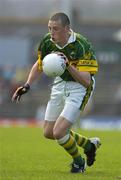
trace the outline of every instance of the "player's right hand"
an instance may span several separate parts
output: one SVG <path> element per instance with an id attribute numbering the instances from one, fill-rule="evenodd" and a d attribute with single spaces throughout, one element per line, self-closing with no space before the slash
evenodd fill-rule
<path id="1" fill-rule="evenodd" d="M 15 92 L 12 97 L 12 102 L 16 102 L 20 101 L 21 96 L 29 91 L 30 87 L 30 85 L 29 84 L 25 84 L 24 86 L 18 88 Z"/>

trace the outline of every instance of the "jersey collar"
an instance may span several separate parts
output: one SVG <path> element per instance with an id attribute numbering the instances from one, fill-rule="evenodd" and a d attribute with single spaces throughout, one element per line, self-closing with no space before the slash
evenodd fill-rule
<path id="1" fill-rule="evenodd" d="M 74 31 L 72 29 L 70 32 L 71 34 L 69 38 L 67 43 L 62 47 L 57 44 L 53 43 L 60 49 L 63 49 L 65 47 L 69 44 L 76 41 L 76 35 Z M 53 42 L 54 42 L 52 39 L 50 40 Z"/>

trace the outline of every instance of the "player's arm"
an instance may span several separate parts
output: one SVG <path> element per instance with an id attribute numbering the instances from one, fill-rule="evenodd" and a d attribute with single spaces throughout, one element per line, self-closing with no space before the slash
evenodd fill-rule
<path id="1" fill-rule="evenodd" d="M 17 89 L 15 92 L 12 97 L 12 101 L 16 101 L 15 102 L 19 101 L 22 95 L 28 92 L 32 83 L 37 79 L 38 79 L 38 76 L 39 78 L 41 71 L 42 73 L 42 68 L 40 69 L 38 69 L 38 60 L 33 66 L 30 71 L 28 78 L 25 84 Z"/>
<path id="2" fill-rule="evenodd" d="M 85 88 L 89 87 L 91 80 L 91 76 L 89 72 L 81 71 L 83 72 L 78 71 L 73 65 L 69 65 L 67 68 L 70 73 L 74 79 L 85 87 L 87 87 Z"/>
<path id="3" fill-rule="evenodd" d="M 37 79 L 38 79 L 38 76 L 39 78 L 41 71 L 42 73 L 42 69 L 38 69 L 38 60 L 33 66 L 30 71 L 28 78 L 25 84 L 29 84 L 30 87 L 32 83 Z"/>
<path id="4" fill-rule="evenodd" d="M 67 69 L 75 80 L 81 84 L 85 87 L 87 87 L 85 88 L 89 87 L 91 81 L 91 77 L 90 72 L 82 71 L 78 71 L 77 68 L 76 68 L 72 65 L 70 64 L 66 56 L 63 54 L 64 58 L 65 58 L 65 62 L 67 67 Z"/>

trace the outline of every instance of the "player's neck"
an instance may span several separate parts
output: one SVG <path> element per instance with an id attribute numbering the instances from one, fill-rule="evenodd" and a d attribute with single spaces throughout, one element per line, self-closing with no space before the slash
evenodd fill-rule
<path id="1" fill-rule="evenodd" d="M 70 35 L 69 33 L 62 41 L 57 44 L 61 47 L 65 46 L 68 42 Z"/>

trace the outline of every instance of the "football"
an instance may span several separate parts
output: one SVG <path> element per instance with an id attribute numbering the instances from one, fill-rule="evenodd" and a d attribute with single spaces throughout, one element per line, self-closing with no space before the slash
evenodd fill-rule
<path id="1" fill-rule="evenodd" d="M 63 56 L 58 53 L 52 53 L 47 55 L 46 55 L 43 60 L 42 63 L 43 71 L 47 76 L 52 77 L 61 76 L 64 72 L 66 68 L 66 64 L 64 58 L 64 56 Z"/>

